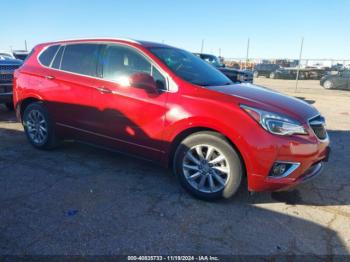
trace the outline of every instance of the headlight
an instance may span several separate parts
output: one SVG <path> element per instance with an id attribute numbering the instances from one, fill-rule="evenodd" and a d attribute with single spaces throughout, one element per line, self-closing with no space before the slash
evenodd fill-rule
<path id="1" fill-rule="evenodd" d="M 241 108 L 251 116 L 255 120 L 266 130 L 273 134 L 280 135 L 307 134 L 307 132 L 303 126 L 297 121 L 293 119 L 275 113 L 269 112 L 244 105 L 241 105 Z"/>

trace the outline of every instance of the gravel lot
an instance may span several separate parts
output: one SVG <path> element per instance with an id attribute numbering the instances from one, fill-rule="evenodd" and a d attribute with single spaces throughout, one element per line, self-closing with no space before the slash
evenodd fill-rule
<path id="1" fill-rule="evenodd" d="M 350 157 L 350 92 L 322 90 L 317 81 L 300 81 L 298 92 L 294 92 L 295 81 L 260 78 L 255 82 L 304 99 L 316 106 L 327 119 L 332 143 L 332 155 L 324 173 L 317 178 L 289 192 L 275 193 L 258 193 L 251 196 L 243 189 L 232 199 L 213 203 L 196 200 L 183 191 L 170 171 L 147 162 L 92 147 L 71 142 L 54 151 L 45 152 L 36 150 L 27 143 L 21 125 L 17 122 L 13 113 L 0 108 L 0 254 L 43 254 L 47 255 L 58 254 L 80 255 L 139 254 L 252 254 L 267 255 L 290 254 L 350 254 Z"/>

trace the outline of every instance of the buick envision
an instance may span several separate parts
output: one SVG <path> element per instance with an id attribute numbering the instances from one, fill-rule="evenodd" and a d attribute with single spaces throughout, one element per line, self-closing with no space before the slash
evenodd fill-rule
<path id="1" fill-rule="evenodd" d="M 50 149 L 56 146 L 60 140 L 67 138 L 94 143 L 161 163 L 172 168 L 185 189 L 195 196 L 203 199 L 228 198 L 236 192 L 240 185 L 243 177 L 247 177 L 248 191 L 281 190 L 294 186 L 320 173 L 329 153 L 329 139 L 324 126 L 325 120 L 314 107 L 300 100 L 250 84 L 234 84 L 223 74 L 215 68 L 189 52 L 162 44 L 121 39 L 86 39 L 54 42 L 37 45 L 22 67 L 15 71 L 14 102 L 18 118 L 22 121 L 27 138 L 34 147 L 41 149 Z"/>

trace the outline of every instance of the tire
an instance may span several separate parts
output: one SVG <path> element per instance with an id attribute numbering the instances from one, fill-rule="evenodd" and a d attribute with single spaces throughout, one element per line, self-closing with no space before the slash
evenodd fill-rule
<path id="1" fill-rule="evenodd" d="M 259 72 L 258 71 L 254 71 L 253 76 L 254 78 L 258 78 L 259 76 Z"/>
<path id="2" fill-rule="evenodd" d="M 274 79 L 275 79 L 276 75 L 274 72 L 271 72 L 269 76 L 269 78 Z"/>
<path id="3" fill-rule="evenodd" d="M 27 138 L 32 145 L 36 148 L 46 150 L 55 148 L 58 144 L 58 140 L 55 133 L 55 127 L 54 123 L 49 115 L 48 111 L 42 102 L 36 102 L 27 106 L 24 111 L 23 116 L 23 124 L 24 128 Z"/>
<path id="4" fill-rule="evenodd" d="M 334 84 L 331 80 L 327 80 L 323 83 L 323 87 L 326 89 L 333 89 L 334 88 Z"/>
<path id="5" fill-rule="evenodd" d="M 9 102 L 5 104 L 5 105 L 8 110 L 9 111 L 13 111 L 14 110 L 14 106 L 12 102 Z"/>
<path id="6" fill-rule="evenodd" d="M 192 195 L 203 200 L 212 200 L 224 198 L 229 198 L 235 194 L 240 187 L 243 174 L 243 165 L 237 151 L 230 145 L 226 139 L 219 134 L 214 132 L 200 132 L 189 136 L 180 143 L 175 153 L 174 162 L 174 172 L 178 177 L 183 188 Z M 201 153 L 198 155 L 198 149 Z M 204 158 L 208 158 L 207 162 Z M 199 155 L 202 154 L 202 159 Z M 193 161 L 193 156 L 196 161 Z"/>

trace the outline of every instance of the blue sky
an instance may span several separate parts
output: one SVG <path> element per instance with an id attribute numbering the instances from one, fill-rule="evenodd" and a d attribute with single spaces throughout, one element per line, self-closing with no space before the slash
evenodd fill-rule
<path id="1" fill-rule="evenodd" d="M 0 10 L 0 49 L 9 49 L 11 45 L 15 49 L 23 48 L 25 38 L 30 48 L 38 43 L 53 40 L 81 37 L 104 36 L 125 37 L 162 42 L 196 52 L 200 51 L 202 39 L 205 39 L 204 46 L 204 52 L 218 54 L 220 47 L 224 57 L 245 57 L 247 38 L 250 37 L 250 57 L 261 58 L 297 58 L 301 39 L 304 35 L 304 58 L 323 58 L 350 59 L 350 0 L 344 0 L 262 0 L 239 0 L 178 0 L 174 1 L 160 0 L 61 0 L 57 1 L 31 0 L 1 1 Z"/>

